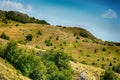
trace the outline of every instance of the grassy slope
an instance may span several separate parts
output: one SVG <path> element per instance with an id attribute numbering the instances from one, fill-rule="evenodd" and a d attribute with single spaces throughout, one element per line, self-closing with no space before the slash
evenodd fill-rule
<path id="1" fill-rule="evenodd" d="M 78 80 L 81 76 L 81 72 L 84 72 L 84 77 L 85 75 L 86 80 L 100 80 L 100 76 L 105 70 L 100 68 L 87 65 L 76 62 L 76 63 L 71 61 L 70 63 L 72 67 L 75 72 L 74 75 L 75 73 L 74 79 L 72 80 Z M 120 74 L 118 74 L 116 72 L 116 76 L 117 74 L 119 78 L 120 78 Z"/>
<path id="2" fill-rule="evenodd" d="M 83 62 L 84 61 L 89 65 L 95 66 L 95 67 L 90 67 L 85 65 L 79 64 L 77 63 L 78 66 L 82 71 L 81 67 L 79 67 L 80 65 L 84 67 L 84 69 L 82 70 L 85 70 L 89 68 L 92 69 L 89 71 L 93 70 L 93 73 L 91 73 L 91 72 L 87 74 L 88 76 L 93 75 L 93 76 L 91 80 L 95 79 L 94 78 L 96 79 L 100 76 L 98 76 L 103 70 L 101 69 L 96 68 L 96 65 L 98 67 L 104 67 L 106 69 L 110 67 L 109 65 L 111 61 L 112 65 L 115 65 L 120 63 L 120 47 L 113 46 L 109 46 L 102 41 L 98 39 L 94 39 L 94 40 L 86 38 L 84 38 L 78 35 L 75 36 L 74 35 L 75 31 L 68 28 L 57 27 L 48 25 L 36 24 L 24 24 L 13 22 L 12 22 L 9 24 L 0 23 L 0 35 L 3 32 L 5 32 L 6 35 L 10 37 L 10 40 L 17 40 L 18 42 L 20 41 L 24 41 L 25 39 L 25 35 L 30 34 L 34 35 L 33 36 L 33 40 L 27 43 L 28 47 L 32 46 L 32 48 L 34 48 L 36 47 L 42 50 L 53 49 L 58 50 L 62 50 L 69 54 L 70 55 L 74 58 L 79 62 Z M 46 46 L 44 42 L 46 41 L 44 40 L 50 40 L 53 45 L 51 46 Z M 38 35 L 37 33 L 39 30 L 42 34 L 43 35 Z M 100 72 L 100 73 L 94 74 L 92 74 L 96 72 L 96 71 Z M 107 51 L 102 51 L 103 48 L 107 49 L 105 50 Z M 59 39 L 57 41 L 56 39 L 58 35 Z M 17 24 L 19 24 L 19 26 L 14 26 Z M 78 39 L 76 39 L 77 36 L 80 38 Z M 95 49 L 97 49 L 96 53 L 95 54 Z M 76 69 L 73 66 L 74 70 Z M 76 72 L 79 73 L 79 70 Z M 94 64 L 94 65 L 91 64 L 95 63 Z M 96 74 L 97 76 L 95 76 Z M 86 66 L 86 69 L 85 67 Z"/>
<path id="3" fill-rule="evenodd" d="M 29 78 L 25 77 L 22 75 L 21 75 L 19 71 L 18 71 L 11 65 L 5 60 L 0 57 L 0 80 L 31 80 Z"/>
<path id="4" fill-rule="evenodd" d="M 13 23 L 12 21 L 12 23 L 5 25 L 5 24 L 0 27 L 0 33 L 5 32 L 5 34 L 9 36 L 11 40 L 13 40 L 24 41 L 25 37 L 24 36 L 30 33 L 31 35 L 32 33 L 33 37 L 32 41 L 28 42 L 27 44 L 31 46 L 36 47 L 36 46 L 41 49 L 45 50 L 49 49 L 62 50 L 66 52 L 78 61 L 81 62 L 81 61 L 85 61 L 88 65 L 92 65 L 93 62 L 94 66 L 102 67 L 103 66 L 104 68 L 108 68 L 111 61 L 112 65 L 114 65 L 119 64 L 120 60 L 120 48 L 115 46 L 102 45 L 105 43 L 97 39 L 95 39 L 97 42 L 98 43 L 94 42 L 93 44 L 93 40 L 87 38 L 84 38 L 80 36 L 78 36 L 80 39 L 76 39 L 77 36 L 75 36 L 74 37 L 74 32 L 73 32 L 67 28 L 57 27 L 47 25 L 35 24 L 20 24 L 20 22 L 18 27 L 14 26 L 18 23 Z M 50 40 L 53 45 L 51 46 L 46 46 L 45 44 L 45 40 Z M 43 35 L 38 35 L 37 33 L 39 30 L 42 34 Z M 59 37 L 59 39 L 57 41 L 56 39 L 58 35 Z M 102 51 L 103 48 L 107 49 L 105 50 L 107 51 Z M 95 54 L 95 49 L 97 49 L 96 53 Z"/>

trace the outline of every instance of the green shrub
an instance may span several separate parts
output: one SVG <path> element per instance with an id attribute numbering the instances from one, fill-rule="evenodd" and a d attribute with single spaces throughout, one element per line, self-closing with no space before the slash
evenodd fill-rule
<path id="1" fill-rule="evenodd" d="M 95 62 L 93 62 L 92 65 L 95 65 Z"/>
<path id="2" fill-rule="evenodd" d="M 18 24 L 15 25 L 16 27 L 20 25 Z"/>
<path id="3" fill-rule="evenodd" d="M 114 66 L 112 70 L 113 70 L 118 73 L 120 74 L 120 64 L 119 64 L 115 66 Z"/>
<path id="4" fill-rule="evenodd" d="M 110 61 L 109 66 L 112 66 L 112 63 Z"/>
<path id="5" fill-rule="evenodd" d="M 103 50 L 105 53 L 106 49 L 107 48 L 102 48 L 102 52 Z"/>
<path id="6" fill-rule="evenodd" d="M 77 35 L 76 39 L 80 39 Z"/>
<path id="7" fill-rule="evenodd" d="M 47 70 L 48 80 L 72 80 L 73 72 L 69 64 L 70 58 L 68 55 L 63 52 L 59 51 L 51 51 L 47 52 L 41 56 L 42 60 L 46 66 Z"/>
<path id="8" fill-rule="evenodd" d="M 88 37 L 88 34 L 86 33 L 80 32 L 79 35 L 86 38 Z"/>
<path id="9" fill-rule="evenodd" d="M 102 74 L 100 80 L 120 80 L 118 77 L 114 72 L 110 70 L 106 70 L 103 74 L 103 76 Z"/>
<path id="10" fill-rule="evenodd" d="M 59 40 L 59 36 L 58 37 L 57 35 L 56 40 Z"/>
<path id="11" fill-rule="evenodd" d="M 8 19 L 6 18 L 2 19 L 2 23 L 3 21 L 6 25 L 8 23 Z"/>
<path id="12" fill-rule="evenodd" d="M 97 53 L 98 49 L 96 49 L 95 48 L 94 53 Z"/>
<path id="13" fill-rule="evenodd" d="M 37 31 L 37 33 L 38 35 L 42 35 L 41 31 Z"/>
<path id="14" fill-rule="evenodd" d="M 87 64 L 87 62 L 83 60 L 83 61 L 80 62 L 83 64 Z"/>
<path id="15" fill-rule="evenodd" d="M 73 76 L 73 70 L 72 70 L 70 65 L 69 64 L 70 59 L 71 61 L 71 57 L 69 57 L 66 53 L 59 51 L 46 51 L 43 55 L 39 56 L 36 56 L 36 53 L 31 51 L 29 51 L 29 52 L 22 48 L 19 48 L 16 42 L 12 41 L 11 41 L 6 45 L 7 46 L 3 48 L 5 49 L 1 49 L 1 45 L 0 48 L 0 56 L 4 58 L 8 61 L 17 69 L 24 75 L 31 78 L 33 80 L 72 80 Z"/>
<path id="16" fill-rule="evenodd" d="M 47 45 L 45 46 L 52 46 L 53 45 L 51 41 L 52 40 L 45 40 L 45 42 L 43 42 Z"/>
<path id="17" fill-rule="evenodd" d="M 22 72 L 22 74 L 31 78 L 34 80 L 46 80 L 46 68 L 39 57 L 33 54 L 32 52 L 28 54 L 29 53 L 26 53 L 23 49 L 19 49 L 17 46 L 17 43 L 13 41 L 9 42 L 4 50 L 4 52 L 3 56 L 0 56 L 6 59 L 8 61 L 16 68 Z"/>
<path id="18" fill-rule="evenodd" d="M 2 38 L 8 40 L 9 40 L 9 38 L 3 31 L 2 34 L 1 33 L 0 38 Z"/>
<path id="19" fill-rule="evenodd" d="M 33 36 L 31 35 L 33 34 L 28 34 L 26 37 L 27 42 L 28 41 L 32 41 Z"/>
<path id="20" fill-rule="evenodd" d="M 90 55 L 85 55 L 88 57 L 90 57 Z"/>

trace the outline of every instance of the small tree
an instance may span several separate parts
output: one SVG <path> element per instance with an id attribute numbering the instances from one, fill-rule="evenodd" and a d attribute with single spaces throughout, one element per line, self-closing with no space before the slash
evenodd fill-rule
<path id="1" fill-rule="evenodd" d="M 32 41 L 33 36 L 31 35 L 33 34 L 28 34 L 26 37 L 27 42 L 28 41 Z"/>

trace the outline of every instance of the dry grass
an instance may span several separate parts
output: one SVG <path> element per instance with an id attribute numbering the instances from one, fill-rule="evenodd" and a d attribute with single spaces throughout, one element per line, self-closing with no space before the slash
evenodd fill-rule
<path id="1" fill-rule="evenodd" d="M 8 25 L 7 23 L 5 26 L 5 24 L 0 27 L 0 33 L 4 32 L 4 33 L 10 37 L 10 40 L 23 41 L 25 40 L 25 36 L 23 35 L 32 34 L 33 36 L 33 37 L 32 41 L 28 42 L 27 45 L 34 47 L 38 46 L 37 47 L 43 50 L 52 49 L 58 50 L 62 50 L 70 55 L 74 58 L 79 62 L 84 61 L 89 65 L 93 65 L 91 64 L 94 63 L 96 64 L 92 66 L 102 67 L 103 64 L 105 69 L 106 69 L 110 67 L 109 64 L 111 61 L 113 65 L 115 65 L 119 64 L 120 60 L 120 47 L 112 46 L 103 45 L 104 43 L 104 42 L 98 39 L 94 40 L 98 42 L 99 43 L 93 43 L 93 40 L 81 37 L 80 35 L 79 38 L 81 39 L 76 39 L 77 36 L 74 36 L 74 29 L 73 31 L 66 28 L 52 26 L 48 25 L 36 24 L 21 24 L 20 22 L 18 27 L 14 26 L 18 23 L 12 23 L 10 24 Z M 45 40 L 50 40 L 53 45 L 51 46 L 46 46 L 45 44 Z M 37 33 L 39 30 L 42 34 L 43 35 L 38 35 Z M 106 48 L 106 51 L 102 51 L 102 48 Z M 56 40 L 56 37 L 59 36 L 59 40 Z M 98 49 L 96 53 L 94 52 L 96 48 L 97 49 Z M 116 60 L 113 60 L 113 58 L 116 58 Z M 118 49 L 118 52 L 115 51 Z M 51 36 L 51 40 L 50 38 Z M 104 57 L 104 61 L 103 59 Z M 67 44 L 64 44 L 65 43 Z"/>

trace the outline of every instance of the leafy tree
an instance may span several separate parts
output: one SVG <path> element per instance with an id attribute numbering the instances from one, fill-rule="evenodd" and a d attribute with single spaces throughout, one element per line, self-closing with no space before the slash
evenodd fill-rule
<path id="1" fill-rule="evenodd" d="M 48 80 L 72 80 L 73 72 L 69 64 L 69 60 L 70 60 L 69 56 L 63 52 L 59 51 L 48 51 L 50 52 L 46 52 L 43 56 L 42 54 L 42 57 L 41 57 L 44 64 L 46 65 L 47 71 Z"/>

